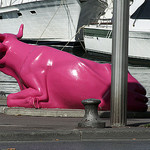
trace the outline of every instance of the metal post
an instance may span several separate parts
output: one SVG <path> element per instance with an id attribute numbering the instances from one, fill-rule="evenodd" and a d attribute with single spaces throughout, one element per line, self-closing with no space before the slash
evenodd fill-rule
<path id="1" fill-rule="evenodd" d="M 128 42 L 129 22 L 129 0 L 114 0 L 113 7 L 113 30 L 112 49 L 112 69 L 111 88 L 111 125 L 119 127 L 120 126 L 125 126 L 127 123 L 127 97 L 127 82 L 128 62 Z"/>
<path id="2" fill-rule="evenodd" d="M 105 126 L 105 122 L 102 122 L 98 115 L 98 105 L 99 105 L 101 101 L 97 99 L 93 99 L 93 98 L 91 99 L 87 99 L 82 101 L 83 106 L 84 104 L 85 110 L 85 114 L 82 120 L 78 123 L 78 127 L 83 128 L 104 128 Z"/>

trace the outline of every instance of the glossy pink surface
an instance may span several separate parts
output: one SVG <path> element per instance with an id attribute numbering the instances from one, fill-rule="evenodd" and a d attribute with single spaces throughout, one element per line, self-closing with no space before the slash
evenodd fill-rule
<path id="1" fill-rule="evenodd" d="M 14 77 L 18 82 L 21 90 L 20 92 L 8 95 L 7 100 L 7 105 L 10 107 L 42 108 L 61 108 L 80 109 L 84 108 L 80 101 L 91 98 L 100 99 L 102 103 L 99 105 L 99 109 L 104 110 L 110 110 L 110 96 L 111 74 L 111 64 L 100 64 L 92 61 L 77 57 L 68 53 L 49 47 L 44 46 L 40 46 L 30 45 L 22 42 L 18 40 L 22 37 L 23 33 L 23 25 L 21 25 L 18 35 L 8 34 L 0 34 L 0 70 L 6 74 Z M 128 110 L 137 111 L 146 111 L 147 107 L 146 102 L 147 102 L 146 91 L 142 86 L 135 78 L 128 74 Z"/>

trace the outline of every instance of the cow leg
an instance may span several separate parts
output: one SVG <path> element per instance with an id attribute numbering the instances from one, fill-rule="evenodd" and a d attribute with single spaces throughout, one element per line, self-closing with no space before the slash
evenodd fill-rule
<path id="1" fill-rule="evenodd" d="M 47 99 L 47 95 L 44 91 L 44 93 L 40 92 L 37 90 L 30 88 L 23 90 L 17 93 L 9 94 L 7 98 L 7 103 L 8 107 L 19 107 L 34 108 L 34 107 L 36 108 L 40 108 L 39 104 L 38 106 L 39 102 L 40 101 L 47 101 L 48 97 Z"/>

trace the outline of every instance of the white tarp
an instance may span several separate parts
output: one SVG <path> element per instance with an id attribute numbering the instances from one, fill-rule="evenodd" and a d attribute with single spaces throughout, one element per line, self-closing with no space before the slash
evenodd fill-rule
<path id="1" fill-rule="evenodd" d="M 44 1 L 42 0 L 0 0 L 0 7 L 5 7 L 9 6 L 14 5 L 25 3 L 37 1 Z"/>

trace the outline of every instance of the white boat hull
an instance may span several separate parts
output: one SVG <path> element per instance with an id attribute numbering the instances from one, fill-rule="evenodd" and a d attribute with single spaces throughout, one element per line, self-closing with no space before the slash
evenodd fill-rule
<path id="1" fill-rule="evenodd" d="M 100 7 L 101 3 L 97 0 L 79 0 L 40 0 L 36 1 L 17 4 L 11 6 L 3 7 L 0 8 L 0 33 L 11 33 L 16 34 L 20 25 L 23 23 L 24 25 L 24 32 L 23 39 L 25 40 L 44 41 L 71 42 L 75 42 L 78 29 L 80 29 L 84 24 L 88 24 L 91 18 L 97 16 L 100 11 Z M 83 41 L 83 36 L 79 39 Z M 79 1 L 83 1 L 83 5 L 81 2 Z M 7 0 L 3 0 L 6 1 L 7 3 Z M 92 3 L 93 7 L 91 5 Z M 96 5 L 99 4 L 99 6 Z M 77 36 L 80 37 L 80 35 Z M 89 7 L 88 9 L 86 8 Z M 92 8 L 94 7 L 95 9 Z"/>
<path id="2" fill-rule="evenodd" d="M 98 27 L 90 28 L 92 27 L 86 27 L 84 30 L 84 37 L 85 47 L 87 51 L 111 55 L 112 53 L 112 31 L 110 28 L 106 29 Z M 129 50 L 128 54 L 129 58 L 132 58 L 146 60 L 150 60 L 150 32 L 144 32 L 134 31 L 130 31 L 129 34 Z"/>
<path id="3" fill-rule="evenodd" d="M 20 25 L 23 23 L 25 27 L 24 28 L 24 34 L 23 39 L 28 39 L 41 40 L 48 41 L 46 40 L 61 41 L 67 41 L 70 39 L 74 40 L 74 38 L 72 38 L 75 34 L 77 29 L 78 21 L 81 9 L 80 5 L 77 0 L 66 0 L 68 5 L 62 4 L 61 5 L 61 0 L 44 0 L 46 1 L 41 1 L 33 2 L 17 5 L 1 8 L 1 12 L 0 15 L 4 18 L 0 19 L 0 33 L 12 33 L 16 34 Z M 69 16 L 67 11 L 69 11 Z M 73 18 L 71 23 L 71 18 Z"/>

